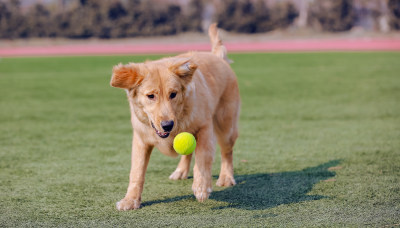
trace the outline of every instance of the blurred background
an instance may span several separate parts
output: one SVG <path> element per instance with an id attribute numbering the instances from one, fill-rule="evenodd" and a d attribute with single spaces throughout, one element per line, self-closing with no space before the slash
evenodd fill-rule
<path id="1" fill-rule="evenodd" d="M 367 34 L 382 34 L 395 33 L 400 30 L 400 0 L 0 0 L 0 39 L 35 38 L 70 38 L 77 39 L 98 38 L 102 39 L 174 35 L 189 32 L 204 32 L 211 22 L 218 22 L 220 28 L 230 32 L 247 34 L 264 33 L 275 31 L 282 31 L 298 34 L 308 34 L 348 32 Z"/>
<path id="2" fill-rule="evenodd" d="M 399 227 L 400 203 L 400 0 L 0 0 L 0 227 L 262 227 Z M 125 193 L 129 177 L 132 132 L 129 109 L 124 91 L 109 86 L 113 66 L 119 63 L 141 62 L 191 50 L 211 50 L 206 31 L 211 22 L 217 22 L 230 58 L 236 62 L 231 66 L 237 75 L 241 96 L 240 137 L 235 146 L 234 165 L 238 186 L 230 188 L 215 187 L 210 200 L 203 204 L 196 203 L 190 187 L 194 179 L 173 183 L 167 178 L 179 161 L 154 152 L 147 171 L 143 197 L 143 208 L 135 212 L 118 213 L 114 205 Z M 219 174 L 220 153 L 216 153 L 212 175 Z"/>

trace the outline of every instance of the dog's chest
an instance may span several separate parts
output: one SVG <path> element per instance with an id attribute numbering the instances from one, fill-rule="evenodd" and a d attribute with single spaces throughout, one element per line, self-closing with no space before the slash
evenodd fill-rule
<path id="1" fill-rule="evenodd" d="M 176 157 L 178 154 L 174 151 L 173 146 L 173 140 L 169 139 L 164 139 L 163 141 L 159 141 L 155 146 L 162 154 L 173 157 Z"/>

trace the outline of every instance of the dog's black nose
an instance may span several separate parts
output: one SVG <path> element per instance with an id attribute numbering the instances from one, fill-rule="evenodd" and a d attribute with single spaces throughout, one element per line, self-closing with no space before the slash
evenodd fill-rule
<path id="1" fill-rule="evenodd" d="M 168 132 L 171 131 L 174 125 L 174 121 L 170 120 L 171 121 L 162 121 L 161 124 L 162 128 L 166 131 Z"/>

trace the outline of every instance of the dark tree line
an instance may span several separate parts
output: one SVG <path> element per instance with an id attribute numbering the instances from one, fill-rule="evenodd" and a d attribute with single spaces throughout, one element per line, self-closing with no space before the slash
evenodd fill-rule
<path id="1" fill-rule="evenodd" d="M 298 16 L 298 14 L 294 6 L 290 3 L 278 3 L 272 8 L 268 8 L 265 4 L 263 0 L 252 1 L 248 0 L 236 1 L 238 0 L 225 0 L 217 13 L 217 21 L 219 22 L 219 26 L 225 30 L 243 33 L 254 33 L 265 32 L 277 29 L 282 29 L 286 28 L 293 23 L 294 19 Z"/>
<path id="2" fill-rule="evenodd" d="M 393 29 L 400 30 L 400 0 L 389 0 L 388 6 L 390 13 L 391 20 L 390 21 L 390 25 Z"/>
<path id="3" fill-rule="evenodd" d="M 75 38 L 87 38 L 91 37 L 108 38 L 116 38 L 161 35 L 171 35 L 191 31 L 201 31 L 204 14 L 205 5 L 211 1 L 192 0 L 185 8 L 180 5 L 159 3 L 163 1 L 151 0 L 75 0 L 68 4 L 36 4 L 26 9 L 22 8 L 19 0 L 0 0 L 0 38 L 60 37 Z M 213 20 L 218 22 L 220 27 L 229 31 L 244 33 L 254 33 L 265 32 L 277 29 L 284 29 L 293 25 L 299 14 L 295 6 L 291 2 L 278 3 L 272 6 L 267 6 L 263 0 L 223 0 L 218 2 Z M 325 31 L 343 31 L 351 29 L 354 24 L 355 17 L 352 6 L 352 0 L 317 0 L 309 7 L 308 26 Z M 390 25 L 392 29 L 400 29 L 400 0 L 388 0 L 388 7 L 391 15 Z"/>

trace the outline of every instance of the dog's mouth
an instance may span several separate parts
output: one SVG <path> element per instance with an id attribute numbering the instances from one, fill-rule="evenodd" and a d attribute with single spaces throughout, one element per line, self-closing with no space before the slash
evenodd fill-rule
<path id="1" fill-rule="evenodd" d="M 152 121 L 151 124 L 151 125 L 155 131 L 158 136 L 162 138 L 167 138 L 170 134 L 170 132 L 161 132 L 158 130 L 157 129 L 154 125 Z"/>

